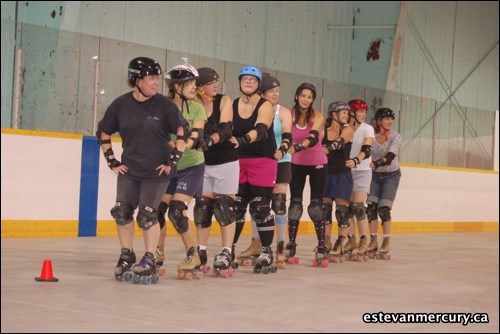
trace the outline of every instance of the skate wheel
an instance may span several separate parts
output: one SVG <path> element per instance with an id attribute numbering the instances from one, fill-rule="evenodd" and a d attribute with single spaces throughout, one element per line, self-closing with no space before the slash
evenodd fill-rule
<path id="1" fill-rule="evenodd" d="M 237 262 L 232 262 L 231 267 L 234 269 L 238 269 L 239 265 L 239 263 Z"/>
<path id="2" fill-rule="evenodd" d="M 293 257 L 294 261 L 294 264 L 298 264 L 299 262 L 299 257 L 295 256 Z"/>
<path id="3" fill-rule="evenodd" d="M 158 271 L 158 275 L 161 276 L 166 276 L 167 274 L 167 272 L 165 268 L 160 268 Z"/>
<path id="4" fill-rule="evenodd" d="M 313 268 L 314 267 L 317 267 L 318 266 L 318 262 L 317 259 L 314 259 L 312 263 Z"/>
<path id="5" fill-rule="evenodd" d="M 153 277 L 152 275 L 151 282 L 151 283 L 155 284 L 159 283 L 160 278 L 158 277 L 160 276 L 155 275 Z"/>
<path id="6" fill-rule="evenodd" d="M 390 260 L 391 258 L 391 254 L 388 254 L 388 253 L 384 255 L 384 259 L 386 260 Z"/>
<path id="7" fill-rule="evenodd" d="M 278 267 L 273 265 L 270 267 L 270 272 L 272 273 L 276 273 L 278 269 Z"/>
<path id="8" fill-rule="evenodd" d="M 182 279 L 181 280 L 185 278 L 185 273 L 181 271 L 179 271 L 177 275 L 178 279 Z"/>
<path id="9" fill-rule="evenodd" d="M 185 273 L 184 279 L 187 280 L 192 280 L 193 278 L 193 273 L 191 272 L 187 272 L 189 273 Z"/>
<path id="10" fill-rule="evenodd" d="M 149 276 L 141 276 L 139 282 L 140 280 L 140 284 L 146 285 L 151 284 L 151 277 Z"/>
<path id="11" fill-rule="evenodd" d="M 229 274 L 229 270 L 223 270 L 220 272 L 220 276 L 224 278 L 228 278 L 230 276 Z"/>
<path id="12" fill-rule="evenodd" d="M 134 284 L 139 284 L 141 279 L 141 277 L 137 275 L 134 275 L 132 281 Z"/>
<path id="13" fill-rule="evenodd" d="M 130 272 L 127 272 L 123 274 L 123 279 L 126 281 L 131 281 L 133 279 L 134 275 Z"/>
<path id="14" fill-rule="evenodd" d="M 328 259 L 323 259 L 321 263 L 321 265 L 323 268 L 327 268 L 329 264 L 329 263 Z"/>
<path id="15" fill-rule="evenodd" d="M 255 266 L 254 269 L 254 273 L 261 273 L 262 268 L 257 266 Z"/>
<path id="16" fill-rule="evenodd" d="M 194 274 L 194 278 L 197 279 L 202 279 L 203 277 L 203 272 L 199 271 L 196 271 Z"/>
<path id="17" fill-rule="evenodd" d="M 265 274 L 269 274 L 269 267 L 265 266 L 267 267 L 263 267 L 262 269 L 262 273 Z"/>

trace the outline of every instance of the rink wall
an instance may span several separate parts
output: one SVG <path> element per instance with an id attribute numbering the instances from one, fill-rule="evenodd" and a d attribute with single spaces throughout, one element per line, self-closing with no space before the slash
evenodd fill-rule
<path id="1" fill-rule="evenodd" d="M 109 211 L 115 204 L 116 175 L 108 169 L 94 137 L 35 131 L 2 129 L 1 138 L 1 237 L 59 237 L 116 236 L 116 229 Z M 393 233 L 470 232 L 498 232 L 499 171 L 489 171 L 402 164 L 402 178 L 392 213 L 393 221 Z M 314 233 L 314 228 L 305 210 L 298 233 Z M 117 156 L 121 155 L 121 142 L 115 139 L 112 145 Z M 212 234 L 220 234 L 218 224 L 214 221 Z M 306 188 L 304 208 L 308 206 L 309 188 Z M 177 235 L 172 226 L 167 226 L 168 235 Z M 243 230 L 246 234 L 251 233 L 248 222 Z M 193 203 L 191 203 L 189 213 L 191 219 Z M 141 234 L 140 230 L 136 227 L 137 236 Z"/>

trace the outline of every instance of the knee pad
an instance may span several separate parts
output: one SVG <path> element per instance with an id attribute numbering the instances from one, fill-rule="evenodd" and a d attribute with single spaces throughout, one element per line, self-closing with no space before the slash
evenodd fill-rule
<path id="1" fill-rule="evenodd" d="M 312 199 L 308 207 L 308 213 L 311 219 L 314 223 L 321 222 L 323 222 L 323 213 L 321 200 L 317 199 Z"/>
<path id="2" fill-rule="evenodd" d="M 278 215 L 284 215 L 286 212 L 286 194 L 277 193 L 272 195 L 272 210 Z"/>
<path id="3" fill-rule="evenodd" d="M 366 213 L 364 205 L 362 202 L 357 202 L 352 204 L 352 208 L 351 206 L 354 215 L 358 221 L 362 220 L 366 218 Z"/>
<path id="4" fill-rule="evenodd" d="M 369 222 L 374 221 L 378 219 L 377 212 L 377 203 L 369 202 L 367 207 L 366 212 L 368 219 Z"/>
<path id="5" fill-rule="evenodd" d="M 217 195 L 215 200 L 213 212 L 217 221 L 218 221 L 221 226 L 227 226 L 236 221 L 236 214 L 234 210 L 234 202 L 235 202 L 233 198 L 227 195 Z"/>
<path id="6" fill-rule="evenodd" d="M 337 205 L 336 208 L 335 215 L 337 220 L 338 226 L 338 227 L 343 228 L 348 228 L 349 226 L 349 209 L 347 206 L 343 205 Z"/>
<path id="7" fill-rule="evenodd" d="M 332 220 L 333 204 L 331 203 L 323 203 L 323 214 L 325 222 L 325 225 L 330 225 L 332 224 Z"/>
<path id="8" fill-rule="evenodd" d="M 165 215 L 167 212 L 168 208 L 168 204 L 162 201 L 159 206 L 158 211 L 158 221 L 160 225 L 160 229 L 162 229 L 165 225 L 166 221 L 165 219 Z"/>
<path id="9" fill-rule="evenodd" d="M 134 209 L 131 205 L 119 202 L 117 202 L 113 208 L 111 210 L 111 214 L 115 220 L 118 225 L 122 226 L 127 225 L 133 222 L 133 217 Z"/>
<path id="10" fill-rule="evenodd" d="M 215 200 L 211 198 L 203 197 L 200 199 L 196 199 L 195 205 L 193 209 L 194 221 L 197 227 L 203 228 L 207 228 L 211 226 L 213 213 L 214 205 Z"/>
<path id="11" fill-rule="evenodd" d="M 353 203 L 354 202 L 349 202 L 349 219 L 350 219 L 354 218 Z"/>
<path id="12" fill-rule="evenodd" d="M 137 216 L 137 220 L 139 227 L 145 231 L 149 230 L 151 227 L 158 223 L 158 215 L 156 210 L 148 206 L 145 206 L 141 208 L 140 207 Z"/>
<path id="13" fill-rule="evenodd" d="M 303 213 L 303 207 L 301 199 L 300 199 L 294 198 L 296 199 L 291 199 L 291 201 L 288 214 L 290 222 L 291 221 L 300 221 L 301 217 Z"/>
<path id="14" fill-rule="evenodd" d="M 378 207 L 378 213 L 381 219 L 382 223 L 382 224 L 387 221 L 391 221 L 391 208 L 388 207 L 388 206 Z"/>
<path id="15" fill-rule="evenodd" d="M 270 219 L 271 213 L 270 203 L 270 199 L 265 197 L 256 197 L 252 199 L 249 205 L 250 216 L 254 219 L 257 224 L 261 224 L 264 223 Z"/>
<path id="16" fill-rule="evenodd" d="M 188 231 L 189 225 L 188 217 L 183 213 L 187 210 L 187 206 L 184 202 L 176 200 L 171 200 L 169 205 L 170 207 L 168 212 L 168 216 L 174 227 L 179 234 L 182 234 Z"/>
<path id="17" fill-rule="evenodd" d="M 244 223 L 246 214 L 248 202 L 244 198 L 237 196 L 236 197 L 234 203 L 234 211 L 236 216 L 236 220 L 241 222 L 242 220 Z"/>

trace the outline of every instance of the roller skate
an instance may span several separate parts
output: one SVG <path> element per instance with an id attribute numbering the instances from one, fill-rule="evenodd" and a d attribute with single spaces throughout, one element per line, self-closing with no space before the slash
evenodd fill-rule
<path id="1" fill-rule="evenodd" d="M 234 276 L 235 272 L 232 266 L 232 255 L 227 249 L 223 249 L 219 254 L 215 256 L 214 261 L 213 268 L 211 268 L 209 272 L 210 276 L 215 277 L 221 277 L 226 278 Z"/>
<path id="2" fill-rule="evenodd" d="M 276 257 L 275 262 L 277 267 L 281 269 L 284 269 L 286 264 L 285 255 L 284 245 L 284 241 L 279 241 L 277 245 L 276 253 Z"/>
<path id="3" fill-rule="evenodd" d="M 285 261 L 289 264 L 298 264 L 299 262 L 299 257 L 296 256 L 295 257 L 297 244 L 294 242 L 291 241 L 286 245 L 285 250 Z"/>
<path id="4" fill-rule="evenodd" d="M 209 271 L 211 267 L 207 266 L 208 257 L 206 249 L 202 250 L 198 245 L 197 249 L 198 255 L 200 259 L 201 264 L 200 268 L 203 273 L 205 273 Z"/>
<path id="5" fill-rule="evenodd" d="M 343 263 L 345 260 L 344 252 L 344 248 L 347 242 L 347 238 L 344 236 L 338 236 L 337 240 L 336 240 L 334 245 L 332 251 L 330 252 L 329 259 L 330 262 L 339 263 Z"/>
<path id="6" fill-rule="evenodd" d="M 158 245 L 157 248 L 156 253 L 155 251 L 156 265 L 157 275 L 162 276 L 166 276 L 166 269 L 164 268 L 162 268 L 164 261 L 164 248 L 163 244 L 162 246 Z"/>
<path id="7" fill-rule="evenodd" d="M 271 247 L 263 247 L 261 252 L 258 258 L 256 259 L 254 269 L 254 273 L 261 273 L 265 274 L 274 273 L 276 272 L 278 268 L 274 265 L 273 264 L 273 258 L 272 251 Z"/>
<path id="8" fill-rule="evenodd" d="M 378 251 L 376 258 L 379 259 L 390 260 L 391 258 L 391 254 L 389 253 L 390 247 L 390 237 L 388 236 L 386 237 L 384 237 L 382 244 L 382 245 Z"/>
<path id="9" fill-rule="evenodd" d="M 135 265 L 133 270 L 134 272 L 133 283 L 138 284 L 143 284 L 145 285 L 153 283 L 158 283 L 159 279 L 156 269 L 156 261 L 153 253 L 149 252 L 146 252 L 141 260 L 139 264 Z"/>
<path id="10" fill-rule="evenodd" d="M 124 281 L 122 280 L 129 281 L 133 279 L 132 267 L 136 261 L 136 256 L 133 251 L 126 248 L 122 248 L 120 256 L 117 264 L 114 269 L 115 279 L 118 281 Z"/>
<path id="11" fill-rule="evenodd" d="M 366 235 L 362 235 L 360 238 L 359 244 L 357 248 L 353 250 L 352 251 L 351 256 L 351 260 L 354 261 L 359 261 L 359 262 L 368 260 L 368 255 L 366 254 L 367 250 L 368 243 L 368 239 Z"/>
<path id="12" fill-rule="evenodd" d="M 325 246 L 318 246 L 314 249 L 315 255 L 315 257 L 312 264 L 313 267 L 320 267 L 320 266 L 324 268 L 328 267 L 329 261 L 329 257 L 327 249 Z"/>
<path id="13" fill-rule="evenodd" d="M 238 269 L 239 265 L 238 261 L 235 261 L 235 247 L 237 247 L 233 244 L 231 248 L 231 265 L 233 269 Z"/>
<path id="14" fill-rule="evenodd" d="M 378 246 L 377 235 L 371 235 L 370 240 L 370 242 L 367 248 L 367 254 L 370 259 L 374 259 L 378 250 Z"/>
<path id="15" fill-rule="evenodd" d="M 356 236 L 354 235 L 347 237 L 347 241 L 344 247 L 343 251 L 346 258 L 346 259 L 350 260 L 351 259 L 352 251 L 357 248 Z"/>
<path id="16" fill-rule="evenodd" d="M 237 260 L 240 265 L 247 266 L 253 266 L 255 263 L 256 258 L 260 255 L 262 246 L 261 242 L 259 239 L 255 239 L 253 238 L 251 243 L 249 247 L 244 251 L 241 253 Z"/>
<path id="17" fill-rule="evenodd" d="M 187 257 L 179 263 L 177 267 L 178 275 L 177 274 L 178 279 L 192 280 L 193 278 L 200 279 L 203 277 L 203 273 L 200 268 L 201 268 L 201 261 L 197 251 L 196 251 L 195 247 L 191 247 L 187 252 Z"/>

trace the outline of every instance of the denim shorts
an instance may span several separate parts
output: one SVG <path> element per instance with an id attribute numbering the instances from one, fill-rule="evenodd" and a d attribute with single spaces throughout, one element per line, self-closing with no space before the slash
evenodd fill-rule
<path id="1" fill-rule="evenodd" d="M 378 203 L 378 207 L 386 206 L 391 208 L 396 196 L 400 181 L 401 175 L 400 169 L 392 172 L 384 173 L 378 173 L 374 171 L 372 175 L 372 179 L 370 188 L 370 192 L 367 199 L 367 202 Z"/>

